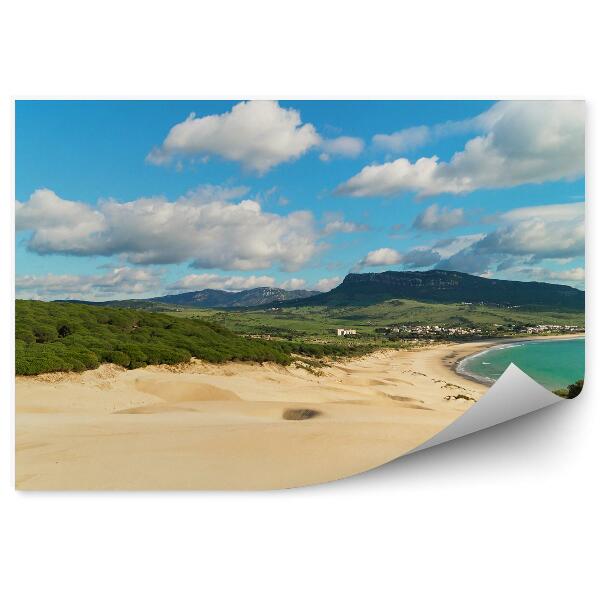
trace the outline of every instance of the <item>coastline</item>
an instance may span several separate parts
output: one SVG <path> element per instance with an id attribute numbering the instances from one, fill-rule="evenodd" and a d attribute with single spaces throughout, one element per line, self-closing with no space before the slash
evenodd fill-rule
<path id="1" fill-rule="evenodd" d="M 148 489 L 261 489 L 286 488 L 330 481 L 368 470 L 405 454 L 451 424 L 490 389 L 456 371 L 459 360 L 505 340 L 459 343 L 447 343 L 410 350 L 381 350 L 365 356 L 331 363 L 318 375 L 299 368 L 272 364 L 232 363 L 217 365 L 195 360 L 185 365 L 147 367 L 129 371 L 111 364 L 81 373 L 58 373 L 16 378 L 16 487 L 21 490 Z"/>
<path id="2" fill-rule="evenodd" d="M 499 347 L 508 347 L 525 342 L 532 342 L 541 343 L 553 341 L 576 339 L 585 339 L 585 334 L 576 333 L 578 334 L 569 334 L 542 336 L 532 336 L 518 337 L 506 338 L 495 338 L 481 344 L 481 348 L 472 353 L 464 355 L 457 359 L 453 366 L 454 371 L 460 376 L 468 380 L 490 387 L 496 382 L 494 380 L 473 374 L 464 366 L 464 362 L 477 356 L 484 354 L 494 348 Z"/>
<path id="3" fill-rule="evenodd" d="M 150 367 L 128 371 L 110 364 L 79 374 L 50 374 L 32 377 L 16 377 L 16 485 L 18 489 L 274 489 L 325 482 L 368 470 L 405 454 L 457 419 L 485 393 L 487 387 L 465 380 L 448 367 L 447 358 L 457 352 L 457 344 L 446 344 L 413 350 L 380 351 L 364 357 L 332 363 L 318 376 L 299 368 L 268 364 L 230 363 L 218 366 L 197 361 L 175 367 Z M 290 414 L 312 415 L 308 418 L 285 417 Z"/>

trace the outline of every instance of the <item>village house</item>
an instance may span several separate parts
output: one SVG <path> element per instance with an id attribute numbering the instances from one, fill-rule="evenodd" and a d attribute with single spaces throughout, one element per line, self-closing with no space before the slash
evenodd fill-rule
<path id="1" fill-rule="evenodd" d="M 348 329 L 338 328 L 337 331 L 337 335 L 339 336 L 356 335 L 357 331 L 354 329 Z"/>

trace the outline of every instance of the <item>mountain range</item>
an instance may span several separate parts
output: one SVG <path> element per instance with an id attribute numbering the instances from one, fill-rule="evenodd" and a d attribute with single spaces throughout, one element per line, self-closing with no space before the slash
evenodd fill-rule
<path id="1" fill-rule="evenodd" d="M 307 298 L 320 293 L 316 291 L 302 290 L 294 290 L 290 291 L 279 288 L 267 287 L 259 287 L 236 292 L 212 289 L 207 289 L 163 296 L 148 299 L 152 301 L 167 304 L 175 304 L 179 306 L 194 307 L 228 308 L 260 306 L 272 303 Z"/>
<path id="2" fill-rule="evenodd" d="M 284 301 L 307 298 L 320 293 L 316 291 L 302 290 L 289 291 L 280 288 L 266 287 L 259 287 L 235 292 L 213 289 L 207 289 L 155 297 L 146 299 L 112 300 L 99 302 L 75 300 L 62 300 L 62 301 L 95 305 L 147 309 L 172 306 L 198 308 L 247 308 L 273 304 Z"/>
<path id="3" fill-rule="evenodd" d="M 569 286 L 538 282 L 511 281 L 481 277 L 455 271 L 431 270 L 427 271 L 388 271 L 380 273 L 354 273 L 347 275 L 341 284 L 328 292 L 322 293 L 306 290 L 287 291 L 280 288 L 262 287 L 235 292 L 211 289 L 159 296 L 154 298 L 84 303 L 135 308 L 153 308 L 173 306 L 205 308 L 229 308 L 319 306 L 366 306 L 392 299 L 408 299 L 439 303 L 480 303 L 506 307 L 541 307 L 554 309 L 583 310 L 585 303 L 585 292 Z"/>

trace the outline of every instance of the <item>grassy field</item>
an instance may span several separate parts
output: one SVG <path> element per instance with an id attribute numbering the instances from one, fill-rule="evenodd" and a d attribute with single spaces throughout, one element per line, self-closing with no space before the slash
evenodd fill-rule
<path id="1" fill-rule="evenodd" d="M 379 304 L 363 307 L 296 307 L 277 309 L 255 309 L 232 311 L 209 309 L 181 309 L 166 313 L 174 316 L 195 319 L 206 319 L 224 326 L 238 333 L 318 341 L 330 341 L 336 337 L 337 328 L 355 328 L 361 339 L 380 340 L 381 336 L 376 334 L 376 329 L 402 324 L 409 325 L 437 325 L 479 327 L 486 329 L 490 335 L 503 335 L 497 326 L 542 324 L 547 325 L 573 325 L 581 327 L 585 324 L 583 312 L 559 311 L 522 311 L 517 309 L 479 305 L 426 303 L 412 300 L 390 300 Z"/>
<path id="2" fill-rule="evenodd" d="M 216 363 L 228 361 L 270 361 L 289 365 L 298 356 L 306 357 L 306 366 L 312 366 L 311 358 L 350 356 L 368 351 L 368 347 L 356 345 L 328 344 L 312 344 L 282 340 L 268 340 L 249 338 L 233 333 L 219 324 L 196 318 L 185 320 L 168 315 L 140 310 L 98 307 L 79 304 L 16 300 L 16 373 L 21 376 L 60 371 L 81 371 L 98 367 L 102 363 L 114 363 L 127 368 L 135 368 L 153 364 L 174 364 L 188 361 L 193 357 Z"/>

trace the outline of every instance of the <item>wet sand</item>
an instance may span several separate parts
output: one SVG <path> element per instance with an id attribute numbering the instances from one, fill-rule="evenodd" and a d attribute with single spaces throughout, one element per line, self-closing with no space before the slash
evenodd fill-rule
<path id="1" fill-rule="evenodd" d="M 334 480 L 381 465 L 413 449 L 459 417 L 489 389 L 456 373 L 453 366 L 466 355 L 480 351 L 494 342 L 439 345 L 419 350 L 382 351 L 357 359 L 334 363 L 317 375 L 302 368 L 238 363 L 212 365 L 198 361 L 179 367 L 151 367 L 128 371 L 110 364 L 81 374 L 54 374 L 16 378 L 16 487 L 21 490 L 156 489 L 263 489 L 292 487 Z"/>

